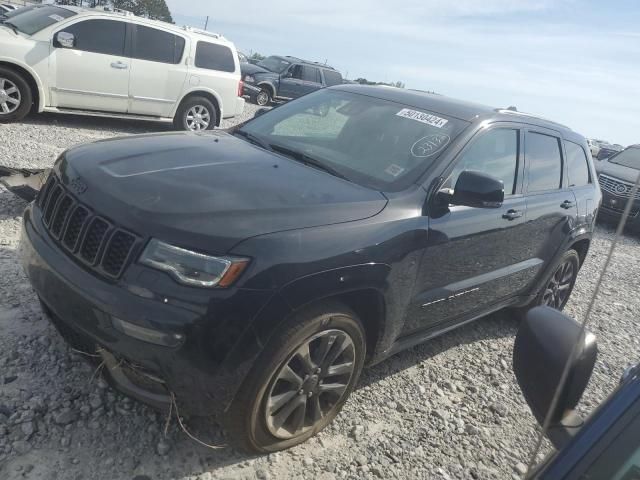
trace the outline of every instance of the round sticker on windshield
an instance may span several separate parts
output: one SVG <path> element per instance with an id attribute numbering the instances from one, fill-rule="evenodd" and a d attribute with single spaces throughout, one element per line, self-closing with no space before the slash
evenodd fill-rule
<path id="1" fill-rule="evenodd" d="M 447 146 L 450 141 L 449 135 L 436 133 L 425 136 L 414 143 L 411 149 L 411 154 L 416 157 L 428 157 L 436 154 L 443 150 Z"/>

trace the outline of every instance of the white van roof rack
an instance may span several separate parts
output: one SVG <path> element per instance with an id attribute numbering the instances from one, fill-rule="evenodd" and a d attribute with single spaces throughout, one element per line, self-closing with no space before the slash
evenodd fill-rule
<path id="1" fill-rule="evenodd" d="M 190 26 L 184 25 L 182 28 L 186 31 L 188 31 L 204 35 L 209 36 L 213 38 L 220 39 L 224 38 L 223 36 L 217 33 L 207 31 L 202 29 L 196 28 Z"/>
<path id="2" fill-rule="evenodd" d="M 134 16 L 136 15 L 132 12 L 124 9 L 109 7 L 110 6 L 106 6 L 101 9 L 104 11 L 113 13 L 125 16 Z"/>

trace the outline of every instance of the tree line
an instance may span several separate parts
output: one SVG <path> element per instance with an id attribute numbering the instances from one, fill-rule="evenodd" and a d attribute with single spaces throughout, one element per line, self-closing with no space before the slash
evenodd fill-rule
<path id="1" fill-rule="evenodd" d="M 92 8 L 99 7 L 108 7 L 130 11 L 135 15 L 157 20 L 174 23 L 170 12 L 165 0 L 58 0 L 58 4 L 72 5 Z"/>

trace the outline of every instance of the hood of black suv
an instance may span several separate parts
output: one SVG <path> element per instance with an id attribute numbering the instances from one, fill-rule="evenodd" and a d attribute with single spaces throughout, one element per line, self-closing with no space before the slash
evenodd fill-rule
<path id="1" fill-rule="evenodd" d="M 269 76 L 278 77 L 278 74 L 262 67 L 254 64 L 245 63 L 241 65 L 241 73 L 243 77 L 246 75 L 254 75 Z"/>
<path id="2" fill-rule="evenodd" d="M 606 160 L 593 162 L 595 163 L 597 173 L 602 174 L 622 180 L 632 184 L 635 183 L 640 172 L 638 170 Z"/>
<path id="3" fill-rule="evenodd" d="M 175 245 L 223 254 L 241 240 L 254 236 L 280 231 L 348 222 L 373 216 L 383 209 L 387 201 L 382 194 L 265 150 L 221 130 L 203 134 L 179 133 L 144 135 L 102 141 L 73 148 L 64 153 L 56 168 L 63 182 L 78 200 L 112 221 L 142 236 L 155 237 Z"/>

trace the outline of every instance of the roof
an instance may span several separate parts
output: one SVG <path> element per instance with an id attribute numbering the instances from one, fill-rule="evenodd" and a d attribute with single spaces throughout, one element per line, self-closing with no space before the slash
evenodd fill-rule
<path id="1" fill-rule="evenodd" d="M 95 15 L 102 15 L 115 16 L 121 18 L 133 18 L 142 23 L 176 33 L 183 33 L 187 32 L 191 34 L 213 38 L 221 42 L 232 43 L 220 34 L 186 26 L 179 26 L 166 22 L 150 19 L 135 15 L 131 12 L 119 9 L 110 9 L 98 7 L 94 8 L 88 8 L 65 5 L 54 5 L 60 8 L 64 8 L 75 12 L 79 15 L 84 15 L 88 16 Z"/>
<path id="2" fill-rule="evenodd" d="M 345 84 L 329 88 L 366 95 L 387 100 L 460 119 L 468 122 L 472 122 L 488 120 L 517 121 L 524 123 L 532 124 L 562 132 L 569 137 L 581 137 L 568 127 L 561 124 L 544 118 L 510 109 L 496 108 L 480 104 L 452 98 L 443 95 L 416 90 L 404 89 L 386 86 L 373 86 Z"/>
<path id="3" fill-rule="evenodd" d="M 285 60 L 294 63 L 298 63 L 316 66 L 322 68 L 331 70 L 335 70 L 335 68 L 329 65 L 319 62 L 310 61 L 302 59 L 297 57 L 291 56 L 275 55 L 271 55 L 273 57 Z"/>

